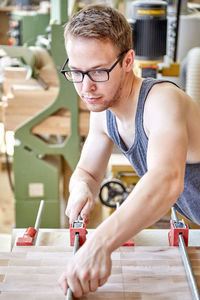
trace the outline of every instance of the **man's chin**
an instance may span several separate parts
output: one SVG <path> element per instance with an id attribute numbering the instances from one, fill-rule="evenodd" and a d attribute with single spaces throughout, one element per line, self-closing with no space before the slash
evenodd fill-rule
<path id="1" fill-rule="evenodd" d="M 105 106 L 94 104 L 92 104 L 86 103 L 86 105 L 89 111 L 94 112 L 101 112 L 107 109 L 107 107 Z"/>

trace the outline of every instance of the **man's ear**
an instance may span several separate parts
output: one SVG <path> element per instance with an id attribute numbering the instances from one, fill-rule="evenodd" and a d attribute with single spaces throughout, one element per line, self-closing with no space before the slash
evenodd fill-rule
<path id="1" fill-rule="evenodd" d="M 135 54 L 133 50 L 131 48 L 126 54 L 123 61 L 123 65 L 125 66 L 127 72 L 130 72 L 133 68 L 134 58 Z"/>

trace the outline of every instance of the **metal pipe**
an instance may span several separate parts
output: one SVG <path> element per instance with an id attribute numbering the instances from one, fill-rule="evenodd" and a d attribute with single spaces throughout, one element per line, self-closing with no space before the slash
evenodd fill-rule
<path id="1" fill-rule="evenodd" d="M 68 287 L 66 298 L 64 299 L 69 300 L 73 300 L 72 290 L 69 288 Z"/>
<path id="2" fill-rule="evenodd" d="M 34 229 L 35 228 L 38 232 L 39 226 L 40 228 L 41 217 L 43 210 L 44 204 L 44 200 L 42 200 L 41 199 L 40 204 L 37 216 L 35 223 Z"/>
<path id="3" fill-rule="evenodd" d="M 79 248 L 79 233 L 76 233 L 75 235 L 74 244 L 73 253 L 74 255 Z M 68 288 L 66 298 L 66 300 L 72 300 L 74 299 L 73 296 L 71 288 Z"/>
<path id="4" fill-rule="evenodd" d="M 175 35 L 175 39 L 174 54 L 173 60 L 175 63 L 177 59 L 177 55 L 178 41 L 179 25 L 180 18 L 181 4 L 181 0 L 176 0 L 178 1 L 177 3 L 176 18 L 176 24 Z"/>
<path id="5" fill-rule="evenodd" d="M 181 255 L 181 256 L 185 269 L 189 284 L 193 299 L 196 300 L 200 300 L 199 292 L 198 289 L 197 285 L 192 269 L 191 265 L 186 248 L 185 242 L 183 237 L 181 232 L 179 235 L 179 248 Z M 178 217 L 177 219 L 176 211 L 174 207 L 172 207 L 171 212 L 172 219 L 177 222 L 178 222 Z"/>
<path id="6" fill-rule="evenodd" d="M 199 292 L 198 289 L 197 285 L 192 269 L 191 265 L 187 252 L 186 247 L 182 234 L 179 234 L 179 246 L 183 263 L 185 267 L 186 273 L 188 279 L 191 292 L 194 300 L 200 300 Z"/>
<path id="7" fill-rule="evenodd" d="M 33 245 L 35 245 L 37 240 L 38 233 L 40 226 L 41 218 L 43 210 L 44 204 L 44 200 L 42 200 L 41 199 L 40 204 L 38 211 L 37 217 L 36 219 L 34 228 L 36 229 L 36 233 L 33 243 Z"/>
<path id="8" fill-rule="evenodd" d="M 176 221 L 177 222 L 178 222 L 178 218 L 176 214 L 176 211 L 174 207 L 172 207 L 171 210 L 171 216 L 172 220 Z"/>
<path id="9" fill-rule="evenodd" d="M 75 235 L 74 246 L 73 250 L 73 254 L 75 254 L 79 248 L 79 233 L 76 233 Z"/>

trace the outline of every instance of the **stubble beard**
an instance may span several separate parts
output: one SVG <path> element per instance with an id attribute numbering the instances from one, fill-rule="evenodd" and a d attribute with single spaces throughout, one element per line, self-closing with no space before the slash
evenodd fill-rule
<path id="1" fill-rule="evenodd" d="M 115 93 L 112 98 L 108 100 L 103 101 L 102 100 L 100 104 L 96 103 L 89 103 L 84 101 L 84 102 L 89 110 L 89 111 L 94 112 L 101 112 L 113 107 L 115 107 L 120 101 L 122 93 L 122 81 L 121 81 L 118 88 L 117 89 Z"/>

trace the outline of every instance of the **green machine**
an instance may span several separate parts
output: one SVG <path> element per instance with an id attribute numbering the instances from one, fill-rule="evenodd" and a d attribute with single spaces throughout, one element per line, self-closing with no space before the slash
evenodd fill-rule
<path id="1" fill-rule="evenodd" d="M 74 169 L 78 161 L 80 153 L 80 141 L 78 125 L 78 97 L 74 89 L 73 85 L 67 82 L 60 72 L 61 67 L 66 58 L 66 54 L 64 46 L 63 29 L 63 25 L 67 20 L 67 0 L 52 1 L 52 11 L 57 14 L 55 23 L 55 14 L 54 17 L 54 23 L 51 27 L 51 55 L 58 70 L 59 84 L 59 92 L 54 102 L 48 107 L 16 129 L 15 134 L 14 159 L 13 165 L 14 173 L 15 213 L 16 211 L 16 227 L 23 227 L 34 226 L 34 224 L 41 199 L 45 200 L 43 216 L 41 222 L 41 227 L 46 228 L 56 228 L 60 227 L 61 220 L 60 207 L 60 191 L 59 187 L 60 183 L 61 165 L 61 157 L 63 157 L 70 169 Z M 50 143 L 31 133 L 31 129 L 45 119 L 59 110 L 64 108 L 68 110 L 71 116 L 70 120 L 71 130 L 69 135 L 59 143 Z M 33 52 L 26 47 L 9 47 L 3 46 L 8 55 L 15 57 L 22 57 L 25 62 L 34 69 L 34 64 L 35 58 Z"/>
<path id="2" fill-rule="evenodd" d="M 25 45 L 29 46 L 31 45 L 35 45 L 36 40 L 38 35 L 42 35 L 44 34 L 49 23 L 50 15 L 47 13 L 43 13 L 35 11 L 30 11 L 16 10 L 11 13 L 9 24 L 10 29 L 9 32 L 10 37 L 9 42 L 12 45 Z"/>

